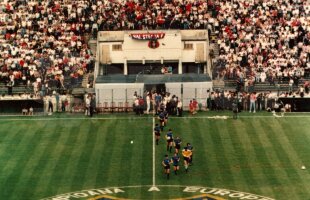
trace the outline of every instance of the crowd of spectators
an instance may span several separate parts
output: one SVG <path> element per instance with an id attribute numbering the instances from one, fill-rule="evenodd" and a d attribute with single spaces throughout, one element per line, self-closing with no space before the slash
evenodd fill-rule
<path id="1" fill-rule="evenodd" d="M 207 29 L 217 35 L 220 49 L 220 54 L 218 59 L 217 76 L 239 80 L 243 83 L 245 79 L 249 84 L 268 81 L 273 84 L 275 80 L 288 81 L 293 78 L 297 79 L 310 75 L 310 27 L 309 20 L 310 8 L 308 0 L 204 0 L 190 0 L 186 1 L 174 0 L 121 0 L 117 1 L 91 0 L 40 0 L 3 0 L 0 4 L 0 79 L 10 85 L 21 83 L 34 89 L 35 93 L 47 90 L 51 84 L 60 88 L 65 87 L 64 82 L 65 77 L 71 77 L 73 81 L 78 79 L 91 70 L 93 65 L 93 58 L 87 43 L 86 36 L 91 35 L 95 38 L 98 31 L 123 30 L 174 29 Z"/>
<path id="2" fill-rule="evenodd" d="M 279 95 L 275 92 L 270 91 L 262 92 L 242 92 L 230 91 L 224 90 L 226 91 L 221 91 L 215 90 L 217 91 L 210 92 L 207 97 L 207 109 L 214 111 L 229 110 L 233 110 L 234 104 L 238 105 L 237 111 L 239 112 L 243 111 L 250 112 L 254 113 L 262 111 L 268 111 L 270 112 L 275 110 L 280 107 L 285 108 L 287 112 L 295 111 L 297 109 L 294 106 L 288 103 L 284 105 L 279 99 L 279 97 L 295 97 L 296 93 L 290 92 L 284 92 Z M 310 92 L 306 92 L 304 95 L 310 96 Z"/>
<path id="3" fill-rule="evenodd" d="M 5 0 L 0 2 L 0 81 L 11 87 L 13 87 L 21 84 L 28 88 L 33 89 L 35 95 L 44 95 L 52 88 L 65 89 L 64 81 L 67 76 L 71 78 L 71 84 L 75 84 L 86 73 L 93 69 L 93 58 L 85 37 L 91 32 L 84 21 L 92 16 L 93 12 L 82 12 L 82 7 L 86 1 L 57 1 L 44 0 L 40 1 L 34 0 Z"/>
<path id="4" fill-rule="evenodd" d="M 275 81 L 288 83 L 292 79 L 295 81 L 303 77 L 309 77 L 310 73 L 310 3 L 306 0 L 243 0 L 234 0 L 226 1 L 215 1 L 216 6 L 215 21 L 213 28 L 219 37 L 218 42 L 220 49 L 220 55 L 216 67 L 216 75 L 218 78 L 237 79 L 242 83 L 246 80 L 250 84 L 257 82 L 268 82 L 273 85 Z"/>

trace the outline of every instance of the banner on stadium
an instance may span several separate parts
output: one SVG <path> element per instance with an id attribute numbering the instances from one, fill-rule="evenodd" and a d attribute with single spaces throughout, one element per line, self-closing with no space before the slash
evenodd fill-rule
<path id="1" fill-rule="evenodd" d="M 134 34 L 130 34 L 130 36 L 132 39 L 143 40 L 161 39 L 165 37 L 165 33 L 132 33 Z"/>

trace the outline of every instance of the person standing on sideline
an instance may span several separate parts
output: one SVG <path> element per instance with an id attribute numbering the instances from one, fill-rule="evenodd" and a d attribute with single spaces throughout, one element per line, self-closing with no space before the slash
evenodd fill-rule
<path id="1" fill-rule="evenodd" d="M 198 103 L 196 99 L 195 98 L 192 100 L 193 108 L 193 114 L 197 114 L 198 107 Z"/>
<path id="2" fill-rule="evenodd" d="M 175 153 L 171 160 L 172 160 L 174 171 L 175 175 L 177 175 L 177 171 L 179 170 L 179 164 L 180 158 L 177 153 Z"/>
<path id="3" fill-rule="evenodd" d="M 160 137 L 161 127 L 160 128 L 159 124 L 155 124 L 154 131 L 155 138 L 156 142 L 156 145 L 158 145 Z"/>
<path id="4" fill-rule="evenodd" d="M 165 157 L 163 161 L 162 160 L 162 164 L 164 168 L 164 173 L 167 174 L 167 179 L 169 179 L 170 173 L 170 167 L 171 161 L 168 156 L 169 155 L 165 155 Z"/>
<path id="5" fill-rule="evenodd" d="M 177 102 L 177 108 L 178 116 L 181 117 L 182 117 L 183 107 L 182 109 L 183 106 L 181 100 L 178 99 Z"/>
<path id="6" fill-rule="evenodd" d="M 139 98 L 138 104 L 139 102 L 139 114 L 141 117 L 144 113 L 144 100 L 141 95 Z"/>
<path id="7" fill-rule="evenodd" d="M 160 105 L 162 101 L 162 97 L 159 93 L 155 93 L 155 115 L 158 115 L 160 110 Z"/>
<path id="8" fill-rule="evenodd" d="M 50 95 L 47 100 L 48 100 L 48 109 L 49 115 L 52 115 L 53 111 L 53 104 L 52 99 L 52 95 Z"/>
<path id="9" fill-rule="evenodd" d="M 191 115 L 194 115 L 194 106 L 192 100 L 190 100 L 189 105 L 189 111 Z"/>
<path id="10" fill-rule="evenodd" d="M 250 99 L 250 107 L 249 112 L 251 113 L 253 109 L 253 113 L 257 112 L 256 111 L 256 104 L 255 106 L 256 102 L 256 95 L 254 91 L 252 94 L 251 92 Z"/>
<path id="11" fill-rule="evenodd" d="M 155 96 L 157 95 L 155 91 L 154 90 L 151 94 L 152 107 L 153 111 L 153 113 L 154 117 L 157 112 L 156 109 Z"/>
<path id="12" fill-rule="evenodd" d="M 67 100 L 66 95 L 62 95 L 61 98 L 61 111 L 64 112 L 66 111 L 66 104 Z"/>
<path id="13" fill-rule="evenodd" d="M 57 91 L 55 95 L 56 103 L 56 112 L 59 112 L 59 107 L 60 97 L 58 92 Z"/>
<path id="14" fill-rule="evenodd" d="M 85 100 L 85 114 L 86 116 L 90 115 L 90 97 L 88 94 Z"/>
<path id="15" fill-rule="evenodd" d="M 150 109 L 151 105 L 151 100 L 152 96 L 151 96 L 150 92 L 147 92 L 146 99 L 147 109 L 146 110 L 146 114 L 149 114 Z"/>
<path id="16" fill-rule="evenodd" d="M 95 108 L 96 106 L 95 95 L 91 95 L 90 98 L 90 117 L 92 117 L 94 113 Z"/>

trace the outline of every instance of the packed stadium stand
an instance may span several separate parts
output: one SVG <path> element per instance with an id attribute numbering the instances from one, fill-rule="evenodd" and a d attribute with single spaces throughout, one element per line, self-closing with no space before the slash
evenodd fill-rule
<path id="1" fill-rule="evenodd" d="M 247 92 L 259 91 L 257 92 L 275 91 L 280 95 L 286 92 L 300 92 L 300 87 L 304 87 L 308 95 L 308 82 L 310 66 L 310 11 L 309 0 L 268 0 L 205 0 L 191 0 L 187 1 L 169 0 L 126 0 L 122 1 L 84 0 L 39 1 L 33 0 L 5 0 L 0 2 L 0 91 L 3 99 L 16 95 L 22 99 L 21 95 L 39 99 L 54 93 L 80 95 L 90 91 L 96 93 L 95 87 L 97 83 L 117 82 L 126 80 L 132 83 L 140 83 L 144 81 L 143 76 L 154 80 L 154 74 L 159 74 L 161 82 L 167 82 L 166 74 L 162 74 L 163 64 L 170 63 L 171 75 L 186 80 L 182 75 L 193 73 L 207 81 L 213 80 L 211 89 L 218 90 L 239 90 Z M 150 69 L 146 67 L 151 59 L 141 57 L 138 61 L 131 62 L 129 58 L 122 57 L 123 62 L 114 63 L 114 68 L 108 66 L 114 61 L 100 57 L 105 48 L 99 45 L 100 34 L 118 32 L 143 34 L 156 33 L 160 32 L 169 35 L 169 31 L 175 30 L 182 44 L 179 49 L 191 48 L 195 50 L 196 60 L 190 61 L 186 67 L 180 67 L 179 62 L 156 58 L 150 74 Z M 182 31 L 205 31 L 207 36 L 204 40 L 206 44 L 202 48 L 195 44 L 186 44 L 187 40 Z M 159 38 L 148 38 L 148 50 L 160 51 L 169 44 L 161 42 Z M 203 59 L 197 59 L 197 55 L 204 50 Z M 121 41 L 125 41 L 129 38 L 123 37 Z M 191 83 L 196 78 L 187 80 Z M 197 90 L 191 96 L 197 95 Z"/>

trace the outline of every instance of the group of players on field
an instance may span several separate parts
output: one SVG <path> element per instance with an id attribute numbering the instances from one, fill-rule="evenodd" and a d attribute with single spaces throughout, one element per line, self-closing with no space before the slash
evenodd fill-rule
<path id="1" fill-rule="evenodd" d="M 167 145 L 167 151 L 171 153 L 172 153 L 172 149 L 174 146 L 175 151 L 173 156 L 170 159 L 167 153 L 162 162 L 163 168 L 164 166 L 164 171 L 167 176 L 167 179 L 169 179 L 171 165 L 172 163 L 175 175 L 177 175 L 177 171 L 179 170 L 179 166 L 180 158 L 179 154 L 181 147 L 182 141 L 180 137 L 174 137 L 173 134 L 172 129 L 169 129 L 165 136 L 166 137 Z M 158 114 L 159 123 L 156 124 L 154 128 L 154 132 L 156 143 L 157 146 L 159 143 L 160 138 L 161 134 L 162 133 L 164 128 L 167 124 L 168 117 L 168 113 L 164 110 Z M 192 164 L 193 156 L 193 148 L 190 143 L 187 143 L 185 147 L 183 148 L 181 152 L 183 157 L 184 163 L 184 165 L 186 173 L 188 172 L 188 166 Z"/>

